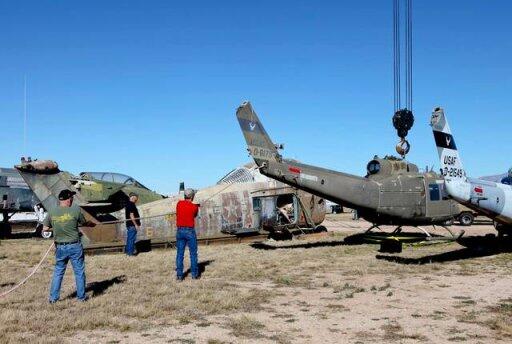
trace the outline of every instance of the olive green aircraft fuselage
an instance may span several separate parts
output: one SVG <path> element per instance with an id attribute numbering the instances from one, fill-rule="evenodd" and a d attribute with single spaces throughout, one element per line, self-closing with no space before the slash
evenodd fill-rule
<path id="1" fill-rule="evenodd" d="M 362 177 L 305 164 L 292 160 L 282 158 L 250 104 L 246 102 L 237 109 L 237 117 L 251 155 L 260 168 L 262 174 L 344 206 L 358 210 L 359 216 L 376 225 L 416 226 L 438 224 L 442 224 L 456 217 L 461 212 L 456 203 L 446 197 L 443 178 L 434 172 L 420 173 L 416 165 L 393 157 L 381 159 L 376 157 L 367 164 L 368 175 Z"/>

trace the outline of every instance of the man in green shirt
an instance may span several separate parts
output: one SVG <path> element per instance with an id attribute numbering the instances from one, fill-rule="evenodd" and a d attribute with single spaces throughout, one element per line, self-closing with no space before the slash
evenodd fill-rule
<path id="1" fill-rule="evenodd" d="M 55 267 L 50 292 L 49 302 L 54 303 L 59 300 L 62 280 L 65 273 L 68 261 L 71 260 L 72 265 L 75 277 L 77 297 L 78 301 L 86 301 L 85 285 L 86 283 L 84 253 L 80 238 L 79 226 L 86 225 L 86 221 L 78 206 L 72 206 L 75 192 L 68 190 L 62 190 L 58 196 L 60 205 L 49 211 L 43 223 L 43 231 L 53 231 L 56 249 L 55 254 Z"/>

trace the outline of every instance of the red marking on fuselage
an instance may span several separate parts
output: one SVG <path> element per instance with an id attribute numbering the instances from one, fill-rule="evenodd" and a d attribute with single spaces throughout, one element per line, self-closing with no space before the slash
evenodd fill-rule
<path id="1" fill-rule="evenodd" d="M 475 187 L 474 190 L 475 192 L 480 194 L 483 193 L 483 188 L 479 186 L 477 187 Z"/>
<path id="2" fill-rule="evenodd" d="M 290 167 L 288 168 L 290 172 L 297 174 L 300 174 L 301 172 L 301 170 L 297 167 L 288 166 Z"/>

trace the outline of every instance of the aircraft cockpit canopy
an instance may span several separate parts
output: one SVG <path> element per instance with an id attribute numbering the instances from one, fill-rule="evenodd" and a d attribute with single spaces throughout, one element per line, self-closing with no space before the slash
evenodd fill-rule
<path id="1" fill-rule="evenodd" d="M 367 177 L 374 176 L 385 177 L 407 173 L 418 173 L 418 167 L 413 164 L 401 159 L 385 157 L 384 159 L 375 158 L 368 163 L 367 168 Z"/>
<path id="2" fill-rule="evenodd" d="M 93 180 L 102 181 L 121 184 L 129 185 L 133 185 L 133 186 L 147 189 L 146 187 L 131 177 L 123 174 L 118 173 L 104 172 L 80 172 L 80 177 L 87 180 Z"/>
<path id="3" fill-rule="evenodd" d="M 264 176 L 254 167 L 257 166 L 253 163 L 250 163 L 243 166 L 234 169 L 227 174 L 217 182 L 218 185 L 223 184 L 241 183 L 262 182 L 267 182 L 269 178 Z"/>
<path id="4" fill-rule="evenodd" d="M 367 171 L 369 175 L 377 174 L 380 170 L 381 166 L 380 164 L 377 160 L 373 160 L 369 162 L 367 166 Z"/>
<path id="5" fill-rule="evenodd" d="M 247 168 L 241 167 L 242 168 L 237 168 L 228 173 L 228 174 L 219 180 L 217 184 L 245 183 L 252 182 L 254 181 L 254 177 Z"/>

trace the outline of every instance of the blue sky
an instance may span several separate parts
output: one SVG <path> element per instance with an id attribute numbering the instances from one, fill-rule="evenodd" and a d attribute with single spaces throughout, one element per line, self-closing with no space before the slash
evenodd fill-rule
<path id="1" fill-rule="evenodd" d="M 0 167 L 13 166 L 22 155 L 57 160 L 62 169 L 77 173 L 81 171 L 114 171 L 132 175 L 151 188 L 164 193 L 176 192 L 180 180 L 195 188 L 212 184 L 231 169 L 248 161 L 243 138 L 235 118 L 235 110 L 242 101 L 250 100 L 274 141 L 286 144 L 285 155 L 312 164 L 356 174 L 364 174 L 366 162 L 375 155 L 393 154 L 397 138 L 391 122 L 393 106 L 391 1 L 214 1 L 97 1 L 77 2 L 55 1 L 3 1 L 0 5 L 0 111 L 2 146 L 0 153 Z M 412 146 L 408 159 L 420 166 L 438 166 L 437 156 L 428 122 L 433 106 L 443 106 L 449 118 L 468 173 L 475 176 L 505 172 L 512 164 L 507 148 L 511 144 L 512 39 L 512 4 L 508 1 L 433 1 L 414 1 L 414 110 L 416 122 L 408 137 Z M 26 152 L 23 147 L 23 77 L 28 78 L 28 135 Z"/>

